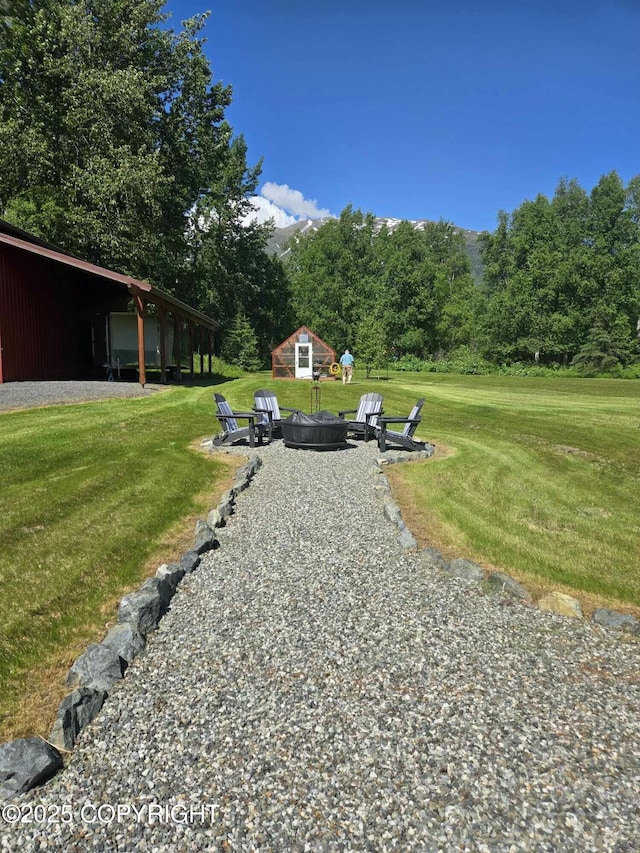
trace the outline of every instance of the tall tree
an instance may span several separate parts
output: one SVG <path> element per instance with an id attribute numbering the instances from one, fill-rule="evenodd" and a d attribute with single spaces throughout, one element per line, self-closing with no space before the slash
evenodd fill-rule
<path id="1" fill-rule="evenodd" d="M 473 312 L 475 289 L 463 238 L 449 222 L 429 223 L 420 230 L 404 220 L 392 231 L 383 225 L 379 230 L 371 213 L 364 215 L 348 206 L 339 218 L 293 244 L 291 262 L 288 267 L 292 284 L 293 304 L 298 322 L 309 325 L 335 347 L 340 347 L 355 341 L 365 342 L 366 358 L 372 359 L 375 351 L 392 349 L 397 354 L 410 354 L 422 357 L 469 343 L 473 332 Z"/>
<path id="2" fill-rule="evenodd" d="M 540 194 L 533 202 L 526 201 L 510 215 L 501 213 L 496 233 L 482 235 L 485 295 L 487 302 L 484 323 L 487 352 L 498 359 L 570 360 L 584 347 L 588 338 L 602 340 L 602 333 L 612 336 L 615 350 L 622 359 L 632 357 L 634 332 L 640 308 L 640 240 L 633 182 L 627 191 L 615 172 L 602 177 L 589 196 L 573 181 L 561 180 L 551 202 Z"/>
<path id="3" fill-rule="evenodd" d="M 246 191 L 254 186 L 259 169 L 247 170 L 244 142 L 235 139 L 224 114 L 231 101 L 231 89 L 214 81 L 200 35 L 207 16 L 191 18 L 179 33 L 168 27 L 161 0 L 11 0 L 9 13 L 0 29 L 0 215 L 85 258 L 148 279 L 179 296 L 190 296 L 195 286 L 186 280 L 194 254 L 188 222 L 194 208 L 216 208 L 220 227 L 232 229 Z"/>
<path id="4" fill-rule="evenodd" d="M 308 325 L 321 337 L 336 348 L 353 347 L 359 322 L 368 311 L 376 307 L 377 280 L 374 274 L 375 258 L 373 249 L 374 235 L 374 216 L 353 209 L 349 204 L 342 212 L 339 219 L 328 221 L 316 232 L 304 236 L 292 244 L 292 258 L 287 268 L 291 284 L 293 308 L 297 322 Z"/>

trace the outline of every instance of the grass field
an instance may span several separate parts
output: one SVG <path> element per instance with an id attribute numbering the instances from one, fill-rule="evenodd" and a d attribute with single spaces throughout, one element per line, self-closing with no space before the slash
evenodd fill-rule
<path id="1" fill-rule="evenodd" d="M 114 619 L 117 600 L 160 564 L 189 547 L 195 519 L 216 503 L 231 476 L 227 466 L 197 451 L 198 440 L 216 431 L 211 388 L 175 387 L 149 398 L 12 412 L 0 415 L 0 583 L 0 739 L 47 731 L 64 691 L 64 677 L 71 662 L 89 642 L 99 640 Z M 640 615 L 640 502 L 636 499 L 640 470 L 640 385 L 631 381 L 481 377 L 402 373 L 369 382 L 358 376 L 351 386 L 322 382 L 321 407 L 333 411 L 355 407 L 361 393 L 375 389 L 383 393 L 386 414 L 407 414 L 419 395 L 427 398 L 418 435 L 435 443 L 439 452 L 433 461 L 389 468 L 394 492 L 409 525 L 421 543 L 437 545 L 448 555 L 464 556 L 501 569 L 527 582 L 532 590 L 561 589 L 577 592 L 587 607 L 604 603 Z M 265 373 L 228 381 L 219 389 L 235 407 L 250 408 L 256 387 L 275 387 L 281 404 L 311 408 L 309 383 L 274 381 Z"/>
<path id="2" fill-rule="evenodd" d="M 554 589 L 580 592 L 586 613 L 597 604 L 615 604 L 640 615 L 640 503 L 636 497 L 640 471 L 640 385 L 633 381 L 450 375 L 400 373 L 382 381 L 358 379 L 350 388 L 334 382 L 323 384 L 321 406 L 332 411 L 356 405 L 359 395 L 369 389 L 383 393 L 385 414 L 408 414 L 417 397 L 427 397 L 418 435 L 436 444 L 439 458 L 426 463 L 393 467 L 388 470 L 396 498 L 420 543 L 439 546 L 447 555 L 464 556 L 502 569 L 527 582 L 535 594 Z M 285 404 L 309 406 L 309 390 L 296 383 L 270 383 Z M 226 394 L 235 405 L 248 405 L 257 382 L 253 376 L 228 384 Z"/>
<path id="3" fill-rule="evenodd" d="M 189 447 L 192 442 L 215 432 L 210 389 L 174 388 L 143 399 L 110 401 L 9 412 L 0 415 L 0 582 L 2 586 L 0 605 L 0 738 L 47 731 L 52 720 L 42 722 L 65 694 L 64 678 L 71 663 L 89 642 L 101 639 L 107 625 L 114 622 L 118 599 L 175 554 L 178 547 L 190 548 L 195 520 L 214 505 L 230 478 L 227 457 L 218 462 Z"/>

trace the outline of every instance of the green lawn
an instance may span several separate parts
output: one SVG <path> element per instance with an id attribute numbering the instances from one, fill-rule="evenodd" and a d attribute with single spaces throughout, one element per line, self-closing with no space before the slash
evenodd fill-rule
<path id="1" fill-rule="evenodd" d="M 28 693 L 31 705 L 38 706 L 39 683 L 34 683 L 33 672 L 66 667 L 83 646 L 102 637 L 107 623 L 115 620 L 115 604 L 124 591 L 140 584 L 148 556 L 162 550 L 163 538 L 180 519 L 188 518 L 205 513 L 228 480 L 228 467 L 188 447 L 192 441 L 216 432 L 211 389 L 173 388 L 147 398 L 90 403 L 11 412 L 0 415 L 0 580 L 3 592 L 0 603 L 0 733 L 13 732 L 18 723 L 14 716 Z"/>
<path id="2" fill-rule="evenodd" d="M 100 640 L 122 594 L 141 583 L 150 556 L 170 548 L 180 522 L 204 514 L 227 484 L 229 468 L 190 447 L 195 440 L 217 431 L 211 388 L 175 387 L 148 398 L 46 408 L 0 414 L 0 579 L 3 591 L 0 610 L 0 738 L 25 733 L 36 724 L 45 735 L 64 689 L 63 678 L 70 663 L 88 642 Z M 398 499 L 416 537 L 449 553 L 478 560 L 540 585 L 579 590 L 640 613 L 640 503 L 636 497 L 640 471 L 640 385 L 633 381 L 454 376 L 431 374 L 390 373 L 388 380 L 366 380 L 358 373 L 351 387 L 335 382 L 321 383 L 321 407 L 333 411 L 355 407 L 364 391 L 381 391 L 386 414 L 407 414 L 418 397 L 427 397 L 419 435 L 448 452 L 429 462 L 393 467 L 389 472 Z M 254 390 L 264 386 L 276 389 L 281 404 L 311 408 L 310 383 L 272 380 L 265 372 L 226 382 L 217 387 L 236 408 L 251 408 Z M 43 706 L 34 724 L 24 708 Z"/>
<path id="3" fill-rule="evenodd" d="M 387 381 L 365 381 L 361 375 L 350 387 L 337 382 L 322 384 L 321 406 L 333 411 L 354 406 L 365 389 L 383 393 L 385 414 L 408 414 L 417 397 L 427 397 L 418 435 L 448 449 L 450 455 L 427 463 L 393 468 L 389 471 L 397 496 L 419 539 L 443 548 L 447 553 L 470 558 L 502 569 L 532 583 L 535 588 L 566 588 L 640 608 L 640 502 L 636 494 L 640 477 L 640 384 L 634 381 L 450 375 L 415 373 L 391 373 Z M 276 389 L 283 404 L 310 406 L 310 390 L 300 382 L 261 382 Z M 249 377 L 228 384 L 226 394 L 236 406 L 247 406 L 260 380 Z"/>
<path id="4" fill-rule="evenodd" d="M 640 385 L 630 381 L 436 376 L 428 381 L 417 375 L 408 381 L 416 394 L 426 393 L 429 403 L 424 411 L 423 436 L 452 448 L 453 454 L 429 466 L 405 466 L 396 474 L 421 517 L 422 532 L 446 549 L 502 568 L 543 588 L 563 586 L 636 606 L 640 605 L 640 504 L 636 496 L 640 470 Z"/>

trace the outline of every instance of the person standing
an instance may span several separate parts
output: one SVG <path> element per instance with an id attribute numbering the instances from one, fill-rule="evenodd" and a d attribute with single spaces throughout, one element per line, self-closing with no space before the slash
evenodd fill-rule
<path id="1" fill-rule="evenodd" d="M 347 383 L 351 383 L 353 372 L 353 367 L 354 359 L 348 348 L 347 348 L 340 359 L 340 364 L 342 368 L 342 380 L 343 384 Z"/>

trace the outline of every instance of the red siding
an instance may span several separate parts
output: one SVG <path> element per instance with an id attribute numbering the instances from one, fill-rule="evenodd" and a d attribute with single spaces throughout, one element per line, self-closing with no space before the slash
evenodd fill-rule
<path id="1" fill-rule="evenodd" d="M 36 257 L 3 245 L 0 249 L 0 334 L 1 352 L 0 381 L 35 380 L 74 377 L 79 371 L 76 327 L 73 308 L 71 283 L 65 279 L 65 271 L 56 271 Z"/>

